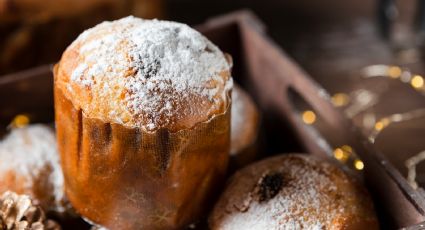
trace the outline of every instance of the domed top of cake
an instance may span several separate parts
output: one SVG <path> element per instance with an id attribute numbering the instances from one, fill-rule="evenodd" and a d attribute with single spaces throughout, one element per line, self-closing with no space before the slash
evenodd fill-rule
<path id="1" fill-rule="evenodd" d="M 250 165 L 234 174 L 216 205 L 209 219 L 210 229 L 334 229 L 361 229 L 366 226 L 370 229 L 379 229 L 375 215 L 372 202 L 367 192 L 354 178 L 350 177 L 336 166 L 309 156 L 298 154 L 290 154 L 272 157 Z"/>
<path id="2" fill-rule="evenodd" d="M 207 121 L 216 115 L 224 113 L 230 104 L 229 93 L 233 83 L 230 74 L 231 64 L 224 54 L 217 47 L 201 34 L 184 24 L 169 21 L 151 20 L 144 20 L 130 16 L 116 21 L 102 23 L 82 33 L 65 51 L 57 67 L 55 77 L 56 85 L 77 109 L 82 109 L 84 115 L 90 118 L 97 118 L 107 122 L 116 123 L 129 127 L 137 127 L 142 128 L 146 131 L 154 131 L 161 128 L 166 128 L 172 131 L 177 131 L 181 129 L 190 128 L 197 123 Z"/>

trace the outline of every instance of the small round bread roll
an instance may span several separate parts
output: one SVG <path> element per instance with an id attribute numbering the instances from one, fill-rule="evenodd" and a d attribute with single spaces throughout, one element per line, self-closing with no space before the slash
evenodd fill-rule
<path id="1" fill-rule="evenodd" d="M 253 161 L 256 156 L 256 143 L 258 134 L 259 122 L 259 116 L 258 111 L 252 99 L 241 87 L 236 84 L 235 83 L 232 92 L 231 126 L 231 134 L 230 165 L 231 169 L 237 169 Z"/>
<path id="2" fill-rule="evenodd" d="M 13 129 L 9 135 L 4 138 L 0 143 L 0 194 L 9 190 L 21 194 L 27 194 L 46 211 L 64 212 L 66 210 L 65 205 L 66 205 L 63 186 L 64 182 L 62 171 L 60 166 L 59 153 L 57 152 L 55 136 L 53 130 L 47 126 L 43 125 L 31 125 L 21 128 Z"/>
<path id="3" fill-rule="evenodd" d="M 291 154 L 269 158 L 246 167 L 235 174 L 230 180 L 227 187 L 215 207 L 209 219 L 209 225 L 212 230 L 219 229 L 225 230 L 236 229 L 361 229 L 378 229 L 378 223 L 374 211 L 373 204 L 366 190 L 352 178 L 335 166 L 306 155 Z"/>
<path id="4" fill-rule="evenodd" d="M 216 191 L 225 176 L 228 165 L 230 142 L 230 116 L 232 79 L 230 73 L 231 63 L 219 49 L 206 38 L 186 25 L 174 22 L 142 19 L 129 17 L 111 22 L 104 22 L 82 33 L 67 49 L 55 69 L 55 80 L 54 85 L 57 138 L 65 179 L 67 197 L 78 212 L 88 220 L 111 229 L 172 229 L 181 228 L 199 219 L 208 209 Z"/>

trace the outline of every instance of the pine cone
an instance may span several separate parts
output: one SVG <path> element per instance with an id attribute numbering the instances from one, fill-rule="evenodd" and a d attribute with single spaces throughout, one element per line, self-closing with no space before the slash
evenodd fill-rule
<path id="1" fill-rule="evenodd" d="M 8 191 L 0 195 L 0 230 L 61 230 L 60 226 L 55 222 L 51 220 L 46 219 L 45 215 L 41 208 L 33 204 L 29 196 L 25 195 L 18 195 L 15 193 Z"/>

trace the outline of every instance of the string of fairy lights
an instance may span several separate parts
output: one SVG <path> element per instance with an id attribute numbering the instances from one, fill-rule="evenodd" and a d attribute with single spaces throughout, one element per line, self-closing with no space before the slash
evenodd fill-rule
<path id="1" fill-rule="evenodd" d="M 363 71 L 363 78 L 385 77 L 393 79 L 398 80 L 409 85 L 420 93 L 425 96 L 425 84 L 424 79 L 421 75 L 413 74 L 408 70 L 397 66 L 377 65 L 366 67 Z M 387 116 L 380 119 L 375 123 L 371 132 L 368 137 L 371 142 L 374 143 L 377 136 L 381 133 L 383 129 L 388 127 L 391 124 L 410 120 L 425 116 L 425 108 L 421 108 L 406 112 L 393 114 Z"/>
<path id="2" fill-rule="evenodd" d="M 416 166 L 421 162 L 425 160 L 425 150 L 413 156 L 406 160 L 405 164 L 408 169 L 407 180 L 410 185 L 415 189 L 419 188 L 418 187 L 418 185 L 416 181 Z"/>
<path id="3" fill-rule="evenodd" d="M 359 170 L 363 170 L 365 165 L 364 164 L 357 156 L 357 155 L 354 150 L 350 145 L 343 145 L 334 149 L 329 149 L 329 151 L 333 151 L 333 157 L 344 164 L 345 165 L 351 165 L 354 169 Z M 301 120 L 307 125 L 313 125 L 317 122 L 317 117 L 315 112 L 311 110 L 306 110 L 301 113 Z"/>
<path id="4" fill-rule="evenodd" d="M 379 77 L 388 78 L 392 80 L 398 80 L 403 83 L 408 84 L 414 89 L 425 96 L 425 81 L 423 76 L 411 73 L 408 69 L 404 69 L 398 66 L 382 65 L 374 65 L 364 68 L 361 72 L 361 77 L 365 79 L 370 78 Z M 352 118 L 362 112 L 370 108 L 379 102 L 378 98 L 366 90 L 360 89 L 355 94 L 357 100 L 354 100 L 352 95 L 343 92 L 339 92 L 332 95 L 330 99 L 331 103 L 336 107 L 344 108 L 343 110 L 348 117 Z M 394 123 L 406 121 L 425 116 L 425 108 L 419 108 L 411 111 L 389 115 L 378 120 L 365 118 L 370 123 L 372 128 L 367 137 L 371 143 L 374 143 L 379 134 L 386 128 Z M 333 157 L 344 164 L 351 164 L 354 169 L 359 170 L 363 170 L 365 166 L 363 162 L 358 158 L 354 149 L 348 145 L 342 145 L 333 149 Z M 416 171 L 413 173 L 417 164 L 425 160 L 425 152 L 421 152 L 406 161 L 406 166 L 409 171 L 408 179 L 412 187 L 417 187 L 415 180 Z M 304 123 L 308 125 L 313 125 L 317 120 L 317 116 L 313 110 L 306 110 L 301 113 L 301 118 Z"/>

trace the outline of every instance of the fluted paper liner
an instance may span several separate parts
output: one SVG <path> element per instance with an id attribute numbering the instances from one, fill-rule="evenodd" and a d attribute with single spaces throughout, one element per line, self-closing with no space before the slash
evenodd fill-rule
<path id="1" fill-rule="evenodd" d="M 223 179 L 227 169 L 230 140 L 230 109 L 206 122 L 196 124 L 193 128 L 171 133 L 164 129 L 149 133 L 137 128 L 127 128 L 122 125 L 106 123 L 102 120 L 85 117 L 81 110 L 77 110 L 59 88 L 55 87 L 55 114 L 58 144 L 65 178 L 66 193 L 74 207 L 81 215 L 89 220 L 112 229 L 173 229 L 180 228 L 195 221 L 204 214 Z"/>

